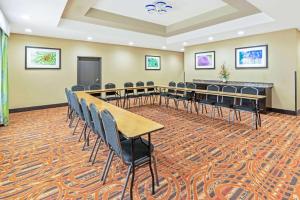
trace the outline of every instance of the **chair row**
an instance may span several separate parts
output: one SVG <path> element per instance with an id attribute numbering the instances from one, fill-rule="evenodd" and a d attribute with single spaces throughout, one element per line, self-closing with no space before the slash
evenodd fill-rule
<path id="1" fill-rule="evenodd" d="M 82 150 L 85 150 L 85 146 L 89 146 L 90 138 L 90 134 L 93 133 L 97 136 L 91 153 L 89 158 L 89 162 L 95 163 L 96 157 L 102 143 L 110 150 L 101 178 L 103 185 L 106 181 L 114 156 L 119 157 L 128 168 L 125 184 L 122 191 L 121 199 L 123 199 L 130 175 L 132 175 L 133 167 L 142 165 L 149 162 L 150 158 L 148 152 L 149 144 L 152 152 L 154 149 L 154 145 L 142 138 L 134 140 L 135 150 L 135 165 L 133 166 L 132 165 L 130 146 L 131 144 L 129 140 L 124 137 L 119 131 L 115 120 L 111 113 L 107 110 L 99 111 L 96 105 L 92 103 L 89 106 L 84 98 L 79 100 L 77 94 L 66 88 L 65 91 L 68 102 L 68 106 L 67 121 L 70 120 L 69 125 L 70 129 L 77 118 L 77 121 L 73 130 L 73 136 L 78 128 L 80 120 L 84 124 L 80 134 L 79 141 L 84 137 L 84 144 Z M 156 182 L 159 186 L 155 157 L 151 155 L 153 157 L 154 171 Z"/>
<path id="2" fill-rule="evenodd" d="M 184 107 L 192 112 L 192 106 L 193 104 L 198 115 L 201 107 L 202 114 L 205 111 L 207 114 L 207 105 L 211 106 L 211 117 L 215 118 L 216 110 L 219 116 L 223 116 L 222 108 L 228 108 L 229 110 L 228 119 L 229 123 L 234 121 L 234 116 L 237 120 L 241 120 L 241 112 L 248 112 L 252 113 L 252 125 L 256 127 L 261 126 L 261 122 L 260 111 L 258 105 L 258 101 L 256 100 L 241 98 L 240 97 L 238 102 L 236 97 L 225 96 L 214 94 L 207 94 L 203 95 L 197 94 L 193 91 L 189 91 L 179 90 L 182 88 L 196 89 L 196 85 L 192 83 L 186 83 L 180 82 L 176 84 L 176 83 L 172 81 L 168 83 L 170 88 L 164 92 L 159 95 L 165 98 L 165 103 L 168 108 L 170 99 L 174 100 L 175 106 L 177 110 L 180 102 L 183 102 Z M 208 91 L 235 93 L 237 93 L 237 88 L 233 86 L 225 86 L 221 88 L 217 85 L 208 85 L 207 88 Z M 241 87 L 241 93 L 244 94 L 258 95 L 259 92 L 257 88 L 251 87 Z M 172 87 L 180 88 L 178 89 L 173 89 Z"/>

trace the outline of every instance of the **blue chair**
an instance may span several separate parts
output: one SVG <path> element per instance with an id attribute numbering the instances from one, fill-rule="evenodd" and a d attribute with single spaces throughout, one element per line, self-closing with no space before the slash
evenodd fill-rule
<path id="1" fill-rule="evenodd" d="M 89 159 L 89 162 L 92 160 L 93 154 L 94 156 L 93 160 L 92 165 L 93 163 L 94 165 L 97 154 L 102 142 L 106 143 L 105 133 L 103 127 L 102 122 L 99 111 L 95 104 L 91 103 L 89 107 L 90 109 L 92 119 L 94 126 L 94 132 L 97 136 L 91 155 Z M 94 151 L 96 150 L 96 152 Z M 94 153 L 95 152 L 95 155 Z"/>
<path id="2" fill-rule="evenodd" d="M 91 131 L 95 133 L 94 124 L 92 120 L 91 112 L 90 112 L 89 108 L 85 99 L 81 99 L 80 102 L 81 106 L 85 121 L 84 122 L 84 145 L 82 149 L 83 151 L 85 148 L 85 146 L 89 146 L 89 142 L 90 136 Z M 90 133 L 86 134 L 87 130 L 88 127 L 89 128 L 89 132 Z"/>
<path id="3" fill-rule="evenodd" d="M 94 84 L 93 84 L 89 86 L 89 90 L 100 90 L 101 89 L 101 85 L 98 83 Z"/>
<path id="4" fill-rule="evenodd" d="M 116 101 L 116 105 L 119 106 L 120 106 L 121 96 L 118 91 L 107 91 L 109 92 L 105 92 L 105 97 L 103 98 L 102 99 L 108 102 L 112 101 Z M 113 83 L 108 83 L 104 85 L 105 89 L 115 89 L 116 87 L 117 86 Z"/>
<path id="5" fill-rule="evenodd" d="M 175 104 L 177 111 L 179 107 L 179 102 L 183 102 L 184 108 L 187 108 L 186 99 L 186 94 L 184 90 L 177 90 L 176 93 L 176 95 L 174 95 Z M 181 89 L 180 88 L 184 89 L 186 87 L 185 83 L 181 82 L 177 83 L 177 88 Z"/>
<path id="6" fill-rule="evenodd" d="M 211 118 L 214 118 L 215 116 L 215 107 L 214 105 L 219 102 L 219 95 L 213 94 L 206 94 L 205 97 L 205 99 L 200 99 L 196 100 L 198 101 L 199 108 L 201 104 L 202 110 L 202 115 L 203 113 L 204 107 L 207 114 L 207 109 L 206 105 L 211 105 L 212 110 L 211 111 Z M 220 87 L 216 85 L 208 85 L 207 87 L 207 91 L 214 91 L 218 92 L 220 91 Z M 220 115 L 219 111 L 218 114 Z"/>
<path id="7" fill-rule="evenodd" d="M 241 111 L 248 112 L 252 113 L 252 126 L 256 128 L 257 129 L 259 125 L 261 128 L 261 119 L 260 112 L 257 100 L 254 100 L 245 98 L 241 98 L 240 100 L 240 104 L 239 105 L 235 105 L 234 108 L 238 114 L 239 115 L 239 119 L 241 122 L 241 117 L 240 113 Z M 243 94 L 258 95 L 259 93 L 258 89 L 253 87 L 244 87 L 241 89 L 241 93 Z"/>
<path id="8" fill-rule="evenodd" d="M 65 88 L 65 93 L 67 100 L 68 105 L 67 110 L 67 120 L 65 121 L 68 121 L 71 117 L 72 110 L 71 106 L 70 93 L 69 95 L 70 91 L 68 88 Z"/>
<path id="9" fill-rule="evenodd" d="M 102 176 L 103 183 L 104 185 L 106 180 L 113 158 L 115 155 L 120 158 L 123 162 L 128 168 L 126 179 L 121 195 L 121 199 L 123 199 L 128 182 L 130 174 L 134 177 L 135 168 L 145 164 L 149 163 L 149 166 L 152 178 L 152 184 L 154 181 L 154 176 L 151 164 L 150 165 L 149 145 L 152 152 L 154 149 L 153 145 L 147 141 L 141 138 L 134 140 L 135 160 L 132 160 L 131 144 L 131 140 L 127 140 L 121 141 L 118 131 L 117 125 L 112 115 L 108 110 L 101 111 L 101 116 L 105 133 L 107 143 L 110 150 L 107 162 Z M 155 167 L 154 167 L 156 172 L 156 165 Z M 154 189 L 154 184 L 152 188 Z M 152 191 L 154 194 L 154 190 Z"/>
<path id="10" fill-rule="evenodd" d="M 130 99 L 134 99 L 134 103 L 136 103 L 136 102 L 139 97 L 139 96 L 135 94 L 135 90 L 131 88 L 135 87 L 134 86 L 132 82 L 128 82 L 124 83 L 124 85 L 125 90 L 124 93 L 124 97 L 123 108 L 124 106 L 124 109 L 126 104 L 126 108 L 130 108 Z"/>
<path id="11" fill-rule="evenodd" d="M 70 97 L 72 98 L 70 98 L 72 105 L 72 106 L 74 110 L 73 115 L 71 117 L 71 122 L 74 122 L 72 121 L 76 119 L 74 118 L 78 118 L 77 122 L 73 131 L 73 135 L 74 135 L 78 126 L 79 122 L 80 121 L 85 122 L 85 120 L 82 109 L 77 96 L 74 92 L 70 92 Z M 81 132 L 81 134 L 79 140 L 80 141 L 83 134 L 86 128 L 85 125 Z M 72 123 L 70 124 L 72 125 Z"/>
<path id="12" fill-rule="evenodd" d="M 168 108 L 169 105 L 169 100 L 171 99 L 175 100 L 174 101 L 175 104 L 176 90 L 174 89 L 169 88 L 168 90 L 167 88 L 167 91 L 160 92 L 160 104 L 161 106 L 162 96 L 165 100 L 165 103 Z M 170 87 L 174 87 L 174 88 L 176 87 L 176 83 L 174 81 L 170 81 L 172 82 L 169 82 L 168 86 Z"/>
<path id="13" fill-rule="evenodd" d="M 158 95 L 161 94 L 155 89 L 157 88 L 152 87 L 148 87 L 150 86 L 154 86 L 154 82 L 152 81 L 147 81 L 146 86 L 148 86 L 147 90 L 147 92 L 150 96 L 149 95 L 150 101 L 152 100 L 153 105 L 155 101 L 156 100 Z M 146 98 L 145 103 L 147 103 L 148 99 L 149 98 Z"/>
<path id="14" fill-rule="evenodd" d="M 223 108 L 228 108 L 229 110 L 228 118 L 229 124 L 231 121 L 231 113 L 233 113 L 232 121 L 234 122 L 234 114 L 236 114 L 234 106 L 235 108 L 236 104 L 236 99 L 235 97 L 221 96 L 221 100 L 217 103 L 215 105 L 220 112 L 222 117 L 223 117 L 222 107 Z M 237 92 L 237 88 L 233 86 L 225 86 L 222 88 L 222 92 L 235 93 Z"/>
<path id="15" fill-rule="evenodd" d="M 84 91 L 85 90 L 84 86 L 80 85 L 75 85 L 71 87 L 71 90 L 74 91 Z"/>
<path id="16" fill-rule="evenodd" d="M 145 97 L 145 101 L 146 103 L 146 98 L 147 100 L 150 95 L 147 93 L 146 92 L 145 88 L 140 88 L 138 89 L 137 90 L 137 94 L 138 98 L 137 98 L 139 102 L 139 106 L 141 106 L 142 102 L 142 98 Z M 136 84 L 136 87 L 144 87 L 144 82 L 140 81 L 139 80 Z"/>

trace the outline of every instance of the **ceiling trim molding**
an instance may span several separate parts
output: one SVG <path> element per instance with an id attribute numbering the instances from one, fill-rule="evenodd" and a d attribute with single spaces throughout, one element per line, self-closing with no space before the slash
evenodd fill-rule
<path id="1" fill-rule="evenodd" d="M 68 19 L 104 26 L 121 29 L 148 34 L 156 35 L 159 36 L 168 37 L 203 28 L 225 22 L 237 19 L 243 17 L 252 15 L 261 12 L 255 7 L 246 1 L 242 0 L 223 0 L 227 5 L 222 7 L 191 18 L 182 21 L 177 23 L 166 26 L 161 25 L 134 18 L 116 14 L 98 9 L 92 8 L 97 0 L 69 0 L 63 14 L 63 18 Z"/>

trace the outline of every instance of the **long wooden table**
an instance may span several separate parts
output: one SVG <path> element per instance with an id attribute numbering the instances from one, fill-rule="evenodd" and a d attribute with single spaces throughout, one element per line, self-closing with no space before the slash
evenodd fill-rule
<path id="1" fill-rule="evenodd" d="M 91 95 L 89 91 L 80 91 L 76 93 L 78 99 L 82 99 L 82 98 L 86 100 L 89 106 L 93 102 L 100 111 L 106 109 L 113 115 L 116 121 L 118 129 L 123 135 L 131 141 L 132 161 L 132 175 L 130 189 L 130 196 L 132 200 L 133 194 L 132 196 L 133 190 L 132 192 L 133 187 L 135 171 L 135 159 L 134 140 L 144 135 L 148 135 L 149 144 L 151 144 L 151 133 L 164 128 L 164 126 L 158 123 L 144 117 L 131 112 L 111 104 L 104 101 Z M 152 193 L 154 194 L 155 190 L 154 177 L 152 169 L 151 158 L 151 145 L 148 145 L 149 155 L 149 165 L 151 173 L 152 179 Z M 99 90 L 102 92 L 106 92 L 109 90 Z"/>
<path id="2" fill-rule="evenodd" d="M 256 95 L 237 93 L 233 93 L 218 91 L 213 91 L 197 89 L 183 88 L 173 87 L 160 85 L 157 85 L 153 86 L 146 86 L 140 87 L 120 88 L 107 89 L 95 90 L 89 90 L 84 92 L 91 94 L 95 94 L 109 92 L 119 92 L 124 91 L 128 89 L 134 89 L 132 90 L 138 89 L 142 89 L 155 88 L 160 91 L 170 89 L 177 91 L 194 92 L 197 94 L 209 94 L 214 95 L 231 97 L 248 99 L 255 100 L 266 98 L 266 96 L 264 95 Z"/>

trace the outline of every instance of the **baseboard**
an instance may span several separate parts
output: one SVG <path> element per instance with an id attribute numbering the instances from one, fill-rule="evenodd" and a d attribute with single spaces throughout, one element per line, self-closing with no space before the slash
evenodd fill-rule
<path id="1" fill-rule="evenodd" d="M 39 106 L 27 107 L 21 108 L 9 109 L 9 112 L 12 113 L 23 112 L 37 110 L 52 108 L 67 106 L 69 104 L 65 103 L 61 103 L 57 104 L 43 105 Z"/>
<path id="2" fill-rule="evenodd" d="M 296 114 L 300 113 L 300 109 L 298 112 L 290 110 L 287 110 L 275 108 L 267 108 L 267 111 L 272 112 L 284 114 L 291 115 L 298 115 Z"/>

